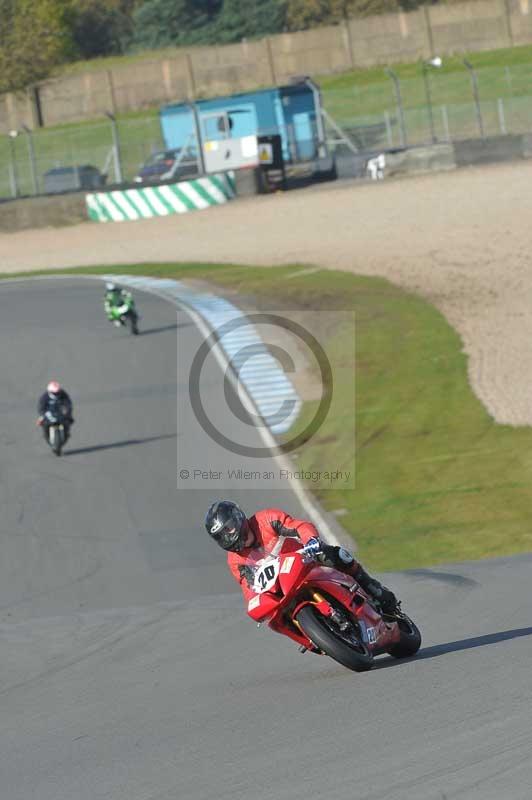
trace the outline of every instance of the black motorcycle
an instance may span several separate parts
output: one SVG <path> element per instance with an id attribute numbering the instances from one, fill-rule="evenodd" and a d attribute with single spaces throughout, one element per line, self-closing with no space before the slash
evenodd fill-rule
<path id="1" fill-rule="evenodd" d="M 63 447 L 68 437 L 69 421 L 63 410 L 58 404 L 51 407 L 44 413 L 43 424 L 45 428 L 46 438 L 48 443 L 55 455 L 60 456 Z"/>

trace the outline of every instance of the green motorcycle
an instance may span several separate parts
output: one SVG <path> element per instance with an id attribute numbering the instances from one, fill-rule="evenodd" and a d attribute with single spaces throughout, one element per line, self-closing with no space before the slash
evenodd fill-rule
<path id="1" fill-rule="evenodd" d="M 139 334 L 138 325 L 139 316 L 136 310 L 135 303 L 130 293 L 122 291 L 121 295 L 117 298 L 106 296 L 105 303 L 105 308 L 107 313 L 108 319 L 114 323 L 117 327 L 123 326 L 128 327 L 133 335 Z M 113 302 L 113 300 L 118 300 L 118 302 Z"/>

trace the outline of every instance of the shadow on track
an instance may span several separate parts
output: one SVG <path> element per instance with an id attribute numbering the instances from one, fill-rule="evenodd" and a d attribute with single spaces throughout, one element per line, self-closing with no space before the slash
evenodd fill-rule
<path id="1" fill-rule="evenodd" d="M 183 322 L 185 323 L 176 323 L 169 325 L 144 330 L 142 329 L 139 330 L 139 336 L 145 336 L 176 330 L 187 327 L 190 327 L 192 323 Z"/>
<path id="2" fill-rule="evenodd" d="M 499 632 L 435 645 L 422 649 L 412 658 L 397 660 L 391 658 L 376 661 L 374 669 L 390 667 L 413 661 L 427 660 L 451 653 L 477 648 L 500 642 L 528 636 L 532 636 L 532 627 L 528 627 Z"/>
<path id="3" fill-rule="evenodd" d="M 161 440 L 177 438 L 177 434 L 167 434 L 169 435 L 164 435 L 142 438 L 144 439 L 130 439 L 118 442 L 109 443 L 91 446 L 83 448 L 71 449 L 63 453 L 63 456 L 67 456 L 88 453 L 110 449 L 122 448 Z"/>
<path id="4" fill-rule="evenodd" d="M 485 635 L 432 646 L 421 650 L 415 660 L 434 658 L 449 653 L 472 649 L 500 642 L 532 635 L 532 627 L 509 630 Z"/>

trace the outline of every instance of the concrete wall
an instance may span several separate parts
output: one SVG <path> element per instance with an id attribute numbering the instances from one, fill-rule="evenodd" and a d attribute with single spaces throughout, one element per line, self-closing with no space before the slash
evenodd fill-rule
<path id="1" fill-rule="evenodd" d="M 429 58 L 431 54 L 431 39 L 427 25 L 428 18 L 424 8 L 408 13 L 388 14 L 364 18 L 350 19 L 349 30 L 352 43 L 354 62 L 355 66 L 369 66 L 397 62 L 408 62 L 415 61 L 419 58 Z"/>
<path id="2" fill-rule="evenodd" d="M 522 45 L 529 44 L 532 40 L 532 2 L 529 0 L 507 0 L 507 5 L 509 12 L 510 36 L 514 45 Z"/>
<path id="3" fill-rule="evenodd" d="M 41 87 L 40 92 L 41 106 L 44 124 L 46 126 L 55 124 L 59 121 L 66 122 L 80 119 L 93 118 L 99 115 L 105 110 L 111 110 L 112 106 L 110 86 L 107 73 L 93 72 L 83 74 L 64 78 L 47 83 Z"/>
<path id="4" fill-rule="evenodd" d="M 23 93 L 19 95 L 9 94 L 0 95 L 0 128 L 5 134 L 11 130 L 15 130 L 23 125 L 26 125 L 32 128 L 37 126 L 37 120 L 34 116 L 35 110 L 32 98 L 29 94 Z"/>
<path id="5" fill-rule="evenodd" d="M 58 78 L 43 85 L 40 90 L 42 112 L 45 126 L 92 118 L 107 111 L 121 112 L 138 110 L 167 102 L 227 94 L 285 82 L 293 75 L 324 75 L 360 67 L 426 58 L 436 54 L 443 56 L 461 52 L 492 49 L 532 43 L 532 0 L 474 0 L 440 6 L 429 5 L 412 12 L 351 19 L 347 24 L 270 37 L 262 40 L 223 46 L 176 50 L 171 58 L 152 59 L 69 77 Z M 37 122 L 36 110 L 30 96 L 0 96 L 0 128 L 6 131 L 24 124 L 35 126 Z"/>
<path id="6" fill-rule="evenodd" d="M 52 226 L 61 227 L 87 220 L 85 193 L 73 193 L 54 197 L 43 197 L 29 198 L 5 202 L 0 204 L 0 231 L 4 232 Z"/>
<path id="7" fill-rule="evenodd" d="M 473 0 L 473 2 L 427 7 L 429 25 L 431 32 L 434 52 L 441 54 L 451 54 L 466 51 L 480 51 L 508 47 L 512 45 L 509 29 L 509 18 L 504 0 Z"/>
<path id="8" fill-rule="evenodd" d="M 285 82 L 293 75 L 307 75 L 326 74 L 345 71 L 351 69 L 354 65 L 351 53 L 348 27 L 340 26 L 319 28 L 292 34 L 283 34 L 271 37 L 270 42 L 276 82 L 281 83 Z"/>
<path id="9" fill-rule="evenodd" d="M 246 90 L 275 83 L 271 67 L 271 57 L 269 49 L 269 42 L 266 40 L 206 48 L 198 48 L 190 52 L 190 71 L 193 78 L 194 96 L 199 97 L 217 96 Z"/>

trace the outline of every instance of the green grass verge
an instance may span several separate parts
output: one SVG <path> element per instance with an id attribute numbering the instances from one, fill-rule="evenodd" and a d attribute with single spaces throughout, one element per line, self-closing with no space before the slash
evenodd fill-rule
<path id="1" fill-rule="evenodd" d="M 317 492 L 322 505 L 330 510 L 346 509 L 339 522 L 357 539 L 359 557 L 373 570 L 394 570 L 446 562 L 512 554 L 532 550 L 532 429 L 496 425 L 468 386 L 466 361 L 460 338 L 437 310 L 416 296 L 406 293 L 385 280 L 325 271 L 289 279 L 298 266 L 267 268 L 192 264 L 170 265 L 136 265 L 112 268 L 118 272 L 180 278 L 196 277 L 258 299 L 259 307 L 297 307 L 322 310 L 353 309 L 356 314 L 356 408 L 352 407 L 349 382 L 355 365 L 351 363 L 346 331 L 341 328 L 328 331 L 327 352 L 335 372 L 336 413 L 329 416 L 317 435 L 298 451 L 298 465 L 308 470 L 327 463 L 341 466 L 346 460 L 346 446 L 356 430 L 356 490 Z M 312 414 L 316 403 L 306 403 L 299 426 Z M 107 273 L 109 268 L 67 270 L 71 273 Z"/>

